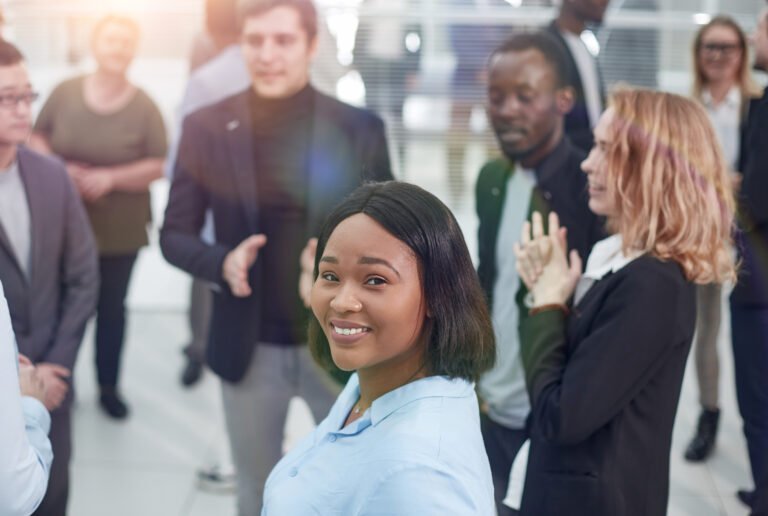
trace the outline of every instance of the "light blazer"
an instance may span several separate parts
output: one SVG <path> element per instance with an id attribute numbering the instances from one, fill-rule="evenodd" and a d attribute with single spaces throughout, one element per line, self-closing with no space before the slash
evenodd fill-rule
<path id="1" fill-rule="evenodd" d="M 208 363 L 217 374 L 227 381 L 238 382 L 246 372 L 255 345 L 260 336 L 260 279 L 265 272 L 259 259 L 250 270 L 249 281 L 254 294 L 245 298 L 234 297 L 222 276 L 222 265 L 226 254 L 250 235 L 260 233 L 260 215 L 256 192 L 257 185 L 252 142 L 250 92 L 247 90 L 189 115 L 184 122 L 179 152 L 160 241 L 164 256 L 172 264 L 199 278 L 216 284 L 207 355 Z M 365 181 L 380 181 L 392 179 L 383 122 L 370 112 L 349 106 L 315 91 L 314 114 L 308 162 L 308 199 L 305 238 L 317 235 L 326 215 L 348 194 Z M 199 236 L 208 208 L 213 214 L 216 242 L 212 245 L 205 244 Z M 298 268 L 298 256 L 285 259 L 295 260 Z M 297 284 L 284 286 L 296 290 Z"/>
<path id="2" fill-rule="evenodd" d="M 98 287 L 97 254 L 91 228 L 80 199 L 61 162 L 20 146 L 17 155 L 20 172 L 27 198 L 31 220 L 31 266 L 29 279 L 24 275 L 4 231 L 0 225 L 0 279 L 3 283 L 20 352 L 26 355 L 34 362 L 49 362 L 73 368 L 87 321 L 95 310 Z"/>
<path id="3" fill-rule="evenodd" d="M 670 450 L 672 430 L 695 321 L 695 286 L 686 280 L 679 265 L 644 255 L 595 283 L 567 318 L 558 310 L 539 313 L 521 320 L 521 351 L 532 408 L 530 419 L 531 446 L 521 510 L 521 516 L 662 516 L 667 514 Z"/>

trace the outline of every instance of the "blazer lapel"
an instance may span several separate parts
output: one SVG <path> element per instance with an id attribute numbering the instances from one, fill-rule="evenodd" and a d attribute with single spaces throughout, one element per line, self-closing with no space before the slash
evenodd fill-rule
<path id="1" fill-rule="evenodd" d="M 354 136 L 346 133 L 338 124 L 329 109 L 329 105 L 321 94 L 316 93 L 307 168 L 308 173 L 307 208 L 307 237 L 317 236 L 328 213 L 349 193 L 362 183 L 363 172 L 363 157 L 359 156 L 352 144 Z"/>
<path id="2" fill-rule="evenodd" d="M 12 248 L 4 230 L 0 224 L 0 243 L 8 253 L 16 267 L 19 274 L 29 286 L 40 260 L 41 245 L 45 228 L 40 218 L 41 213 L 46 209 L 44 190 L 46 186 L 38 175 L 28 173 L 28 151 L 20 145 L 17 152 L 17 158 L 20 175 L 25 191 L 30 219 L 31 236 L 30 241 L 30 260 L 28 276 L 24 273 Z"/>
<path id="3" fill-rule="evenodd" d="M 8 238 L 3 226 L 3 224 L 0 224 L 0 247 L 8 256 L 11 262 L 17 270 L 20 276 L 24 277 L 22 270 Z"/>
<path id="4" fill-rule="evenodd" d="M 222 120 L 226 140 L 230 155 L 235 183 L 241 206 L 245 213 L 249 228 L 252 233 L 258 233 L 258 207 L 255 201 L 257 188 L 254 165 L 252 128 L 248 98 L 249 90 L 233 98 L 230 104 L 227 117 Z"/>

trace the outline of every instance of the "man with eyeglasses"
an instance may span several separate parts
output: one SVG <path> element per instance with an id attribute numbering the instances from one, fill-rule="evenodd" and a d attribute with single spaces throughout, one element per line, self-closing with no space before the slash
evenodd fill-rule
<path id="1" fill-rule="evenodd" d="M 29 137 L 31 126 L 31 104 L 37 97 L 31 86 L 22 55 L 12 44 L 0 39 L 0 280 L 4 288 L 20 353 L 27 356 L 36 366 L 46 390 L 44 405 L 51 413 L 50 438 L 54 456 L 47 493 L 36 514 L 57 516 L 66 514 L 68 494 L 71 436 L 70 413 L 72 402 L 72 373 L 87 321 L 94 312 L 98 285 L 98 274 L 96 248 L 83 207 L 62 163 L 29 150 L 23 144 Z"/>
<path id="2" fill-rule="evenodd" d="M 317 370 L 306 347 L 307 298 L 312 282 L 314 240 L 326 215 L 348 194 L 366 180 L 392 179 L 383 122 L 371 113 L 344 104 L 318 92 L 309 82 L 310 69 L 317 47 L 317 14 L 312 0 L 250 0 L 240 5 L 241 49 L 251 77 L 250 87 L 185 117 L 160 244 L 165 257 L 171 263 L 210 284 L 215 293 L 206 357 L 209 366 L 222 380 L 223 405 L 237 476 L 238 513 L 242 516 L 259 515 L 266 476 L 281 457 L 284 424 L 291 396 L 303 397 L 318 421 L 327 415 L 337 392 L 325 382 L 330 378 Z M 199 237 L 208 210 L 212 211 L 215 241 L 208 244 Z"/>

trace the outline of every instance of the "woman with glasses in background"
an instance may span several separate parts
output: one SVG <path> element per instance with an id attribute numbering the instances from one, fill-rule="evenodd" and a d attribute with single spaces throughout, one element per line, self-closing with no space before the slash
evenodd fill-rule
<path id="1" fill-rule="evenodd" d="M 151 219 L 149 184 L 161 176 L 166 147 L 165 127 L 159 110 L 147 94 L 128 79 L 127 71 L 135 56 L 139 38 L 139 27 L 131 18 L 108 16 L 96 23 L 90 46 L 97 66 L 95 73 L 66 80 L 54 89 L 37 118 L 31 145 L 41 151 L 56 154 L 66 162 L 68 172 L 84 201 L 98 247 L 101 284 L 98 299 L 95 340 L 97 373 L 100 390 L 100 406 L 112 419 L 124 419 L 128 414 L 128 407 L 118 393 L 117 387 L 124 336 L 125 318 L 124 304 L 131 274 L 139 249 L 148 244 L 147 229 Z"/>
<path id="2" fill-rule="evenodd" d="M 737 23 L 729 16 L 717 16 L 699 30 L 694 40 L 693 53 L 694 72 L 693 97 L 703 105 L 716 131 L 727 165 L 731 171 L 735 186 L 739 183 L 738 163 L 741 152 L 741 139 L 750 99 L 760 96 L 761 92 L 752 79 L 749 67 L 746 36 Z M 717 350 L 717 343 L 721 319 L 722 289 L 720 284 L 707 284 L 697 286 L 697 317 L 694 349 L 701 410 L 695 434 L 684 454 L 687 460 L 697 462 L 707 460 L 714 448 L 720 419 L 719 400 L 719 358 Z"/>

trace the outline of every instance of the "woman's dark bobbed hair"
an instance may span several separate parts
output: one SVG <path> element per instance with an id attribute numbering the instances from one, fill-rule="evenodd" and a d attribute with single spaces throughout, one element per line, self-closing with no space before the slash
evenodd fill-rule
<path id="1" fill-rule="evenodd" d="M 424 335 L 427 343 L 426 364 L 427 374 L 477 381 L 480 374 L 492 367 L 495 360 L 495 341 L 488 309 L 461 230 L 452 213 L 437 197 L 417 186 L 395 181 L 365 184 L 354 191 L 327 217 L 319 237 L 314 269 L 314 280 L 318 275 L 318 265 L 331 234 L 340 223 L 351 216 L 361 213 L 367 215 L 411 249 L 417 258 L 422 278 L 422 285 L 429 316 L 425 322 Z M 336 369 L 332 359 L 328 341 L 317 319 L 312 315 L 309 325 L 308 341 L 313 356 L 321 365 L 332 371 Z"/>

